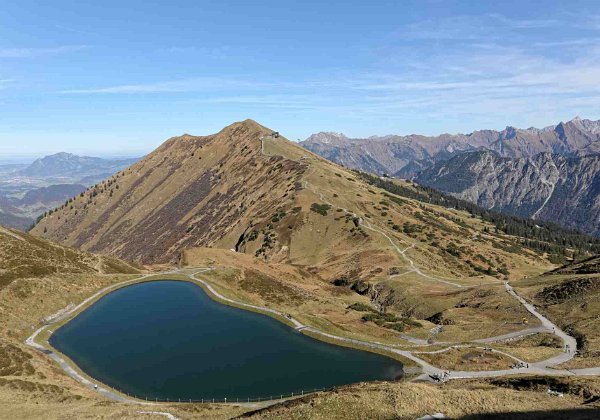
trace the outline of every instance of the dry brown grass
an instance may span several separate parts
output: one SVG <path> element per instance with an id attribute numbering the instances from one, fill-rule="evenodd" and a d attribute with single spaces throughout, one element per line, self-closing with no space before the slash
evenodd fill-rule
<path id="1" fill-rule="evenodd" d="M 507 369 L 514 363 L 514 360 L 496 352 L 491 352 L 476 348 L 453 348 L 447 351 L 431 354 L 421 353 L 417 355 L 432 364 L 444 369 L 450 370 L 471 371 L 500 370 Z"/>
<path id="2" fill-rule="evenodd" d="M 22 232 L 7 229 L 0 226 L 0 289 L 7 286 L 16 279 L 30 277 L 40 277 L 58 274 L 76 273 L 81 274 L 87 274 L 138 273 L 138 269 L 124 262 L 114 258 L 95 255 L 64 247 Z"/>
<path id="3" fill-rule="evenodd" d="M 476 416 L 486 413 L 512 413 L 542 411 L 549 415 L 552 411 L 556 412 L 555 416 L 546 418 L 567 418 L 569 410 L 580 408 L 584 398 L 572 394 L 561 398 L 551 396 L 542 391 L 521 391 L 493 386 L 484 382 L 471 381 L 462 383 L 452 382 L 442 386 L 411 383 L 374 383 L 353 385 L 334 392 L 316 395 L 270 408 L 256 413 L 252 418 L 269 419 L 351 419 L 355 418 L 374 419 L 412 419 L 441 412 L 448 418 L 456 418 L 468 415 Z M 594 416 L 594 407 L 586 407 L 588 416 Z"/>
<path id="4" fill-rule="evenodd" d="M 492 345 L 493 348 L 506 352 L 524 361 L 531 362 L 536 362 L 548 359 L 562 353 L 562 341 L 555 335 L 547 333 L 538 333 L 529 336 Z"/>

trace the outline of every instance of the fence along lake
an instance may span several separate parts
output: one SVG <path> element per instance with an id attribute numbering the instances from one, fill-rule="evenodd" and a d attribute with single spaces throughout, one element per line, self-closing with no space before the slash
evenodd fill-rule
<path id="1" fill-rule="evenodd" d="M 398 379 L 403 374 L 402 363 L 380 355 L 321 342 L 306 336 L 268 316 L 224 305 L 213 300 L 199 286 L 189 282 L 170 280 L 161 280 L 136 284 L 119 289 L 103 297 L 52 334 L 50 344 L 69 357 L 88 375 L 114 388 L 143 399 L 176 401 L 222 399 L 233 401 L 237 399 L 278 397 L 282 394 L 298 393 L 363 381 Z"/>

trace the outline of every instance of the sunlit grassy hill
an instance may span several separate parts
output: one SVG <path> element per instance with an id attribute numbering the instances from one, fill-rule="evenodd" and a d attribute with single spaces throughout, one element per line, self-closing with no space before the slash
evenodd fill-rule
<path id="1" fill-rule="evenodd" d="M 529 316 L 503 294 L 501 280 L 537 275 L 556 267 L 538 243 L 501 228 L 489 218 L 431 200 L 409 183 L 400 183 L 403 190 L 415 194 L 401 194 L 365 176 L 325 160 L 253 121 L 247 120 L 227 127 L 217 134 L 201 137 L 186 135 L 170 139 L 146 158 L 65 204 L 41 221 L 31 232 L 68 245 L 145 263 L 177 263 L 184 250 L 199 247 L 230 249 L 270 262 L 298 265 L 319 279 L 369 299 L 376 308 L 423 320 L 435 316 L 466 332 L 489 305 L 489 332 L 495 331 L 497 322 L 503 319 L 509 327 Z"/>
<path id="2" fill-rule="evenodd" d="M 4 287 L 16 279 L 32 277 L 41 277 L 59 274 L 100 274 L 137 273 L 138 269 L 113 257 L 95 255 L 58 245 L 43 239 L 18 231 L 0 227 L 0 288 Z"/>

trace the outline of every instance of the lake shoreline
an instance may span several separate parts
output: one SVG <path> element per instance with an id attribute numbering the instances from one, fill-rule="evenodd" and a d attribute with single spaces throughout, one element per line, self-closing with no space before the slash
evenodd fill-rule
<path id="1" fill-rule="evenodd" d="M 112 285 L 92 295 L 93 299 L 87 298 L 84 306 L 79 305 L 73 310 L 57 321 L 41 328 L 45 330 L 51 328 L 55 331 L 72 320 L 99 300 L 108 295 L 129 286 L 158 281 L 178 281 L 190 283 L 201 288 L 207 297 L 219 304 L 230 306 L 249 312 L 253 312 L 271 318 L 288 327 L 293 328 L 293 324 L 289 319 L 272 312 L 269 308 L 265 308 L 267 312 L 256 308 L 252 308 L 241 302 L 237 305 L 219 298 L 200 280 L 189 275 L 176 272 L 167 272 L 156 274 L 149 274 L 140 278 L 130 280 Z M 355 345 L 350 345 L 333 340 L 328 340 L 305 331 L 298 331 L 317 341 L 332 344 L 336 347 L 347 347 L 364 352 L 372 353 L 390 358 L 397 362 L 403 362 L 392 355 Z M 69 366 L 76 370 L 80 376 L 86 377 L 92 383 L 103 384 L 102 380 L 98 381 L 82 369 L 70 358 L 48 342 L 52 331 L 50 331 L 43 343 L 68 362 Z M 131 402 L 145 402 L 145 400 L 133 398 L 127 393 L 113 388 L 114 393 Z M 282 400 L 280 395 L 274 401 Z M 235 403 L 228 399 L 228 403 Z M 190 402 L 182 399 L 181 402 Z M 39 337 L 43 339 L 43 333 Z M 404 371 L 404 363 L 401 370 Z M 81 382 L 80 378 L 74 378 Z M 266 401 L 262 397 L 261 402 Z M 290 397 L 298 395 L 291 394 Z M 169 400 L 164 402 L 173 402 Z"/>

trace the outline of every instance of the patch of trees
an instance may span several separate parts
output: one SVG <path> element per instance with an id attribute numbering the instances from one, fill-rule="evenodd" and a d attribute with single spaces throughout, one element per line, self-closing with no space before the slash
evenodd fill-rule
<path id="1" fill-rule="evenodd" d="M 315 212 L 323 216 L 326 216 L 331 208 L 332 207 L 328 204 L 313 203 L 310 207 L 311 211 Z"/>
<path id="2" fill-rule="evenodd" d="M 272 216 L 271 221 L 271 222 L 275 223 L 278 222 L 285 217 L 287 213 L 283 210 L 284 209 L 279 208 L 276 213 Z"/>
<path id="3" fill-rule="evenodd" d="M 379 312 L 367 305 L 360 303 L 354 303 L 347 308 L 350 309 L 361 312 L 369 312 L 360 318 L 365 322 L 372 322 L 379 326 L 398 331 L 403 331 L 408 327 L 422 327 L 419 322 L 407 317 L 399 317 L 390 313 Z"/>
<path id="4" fill-rule="evenodd" d="M 383 189 L 389 193 L 402 197 L 467 212 L 473 217 L 478 217 L 494 225 L 496 231 L 523 238 L 522 244 L 527 247 L 542 252 L 546 252 L 555 256 L 568 254 L 565 249 L 569 248 L 596 254 L 600 253 L 600 238 L 596 238 L 577 231 L 564 228 L 555 223 L 528 219 L 499 213 L 492 210 L 485 209 L 475 204 L 440 192 L 432 188 L 414 184 L 409 188 L 367 173 L 355 171 L 363 180 L 369 184 Z M 393 201 L 392 197 L 388 195 L 389 199 Z"/>

